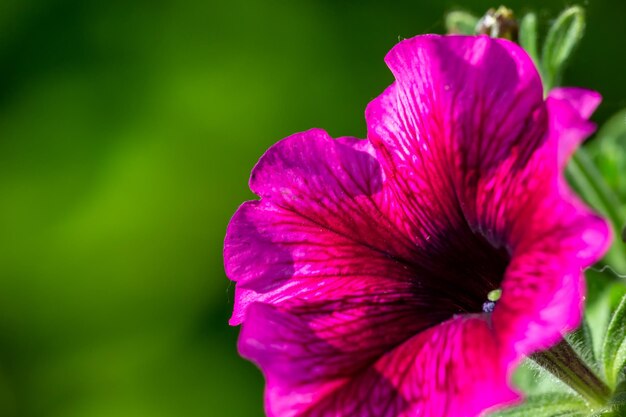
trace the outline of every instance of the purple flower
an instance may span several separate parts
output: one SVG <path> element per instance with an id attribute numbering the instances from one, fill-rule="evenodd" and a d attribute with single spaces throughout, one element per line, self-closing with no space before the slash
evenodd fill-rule
<path id="1" fill-rule="evenodd" d="M 562 176 L 564 164 L 575 147 L 595 129 L 587 119 L 601 100 L 597 93 L 579 89 L 556 89 L 544 102 L 541 81 L 528 55 L 512 42 L 485 37 L 427 36 L 401 41 L 385 58 L 397 80 L 367 107 L 368 140 L 329 137 L 326 132 L 316 129 L 290 136 L 269 149 L 251 172 L 250 189 L 262 198 L 242 204 L 228 226 L 224 252 L 226 274 L 237 283 L 232 325 L 243 323 L 239 344 L 240 354 L 258 364 L 266 376 L 266 411 L 272 417 L 445 417 L 474 416 L 487 409 L 519 398 L 506 381 L 522 356 L 551 345 L 580 322 L 584 288 L 582 269 L 597 260 L 607 248 L 609 231 L 604 221 L 590 212 L 570 191 Z M 495 305 L 488 303 L 487 293 L 501 287 L 502 295 Z"/>

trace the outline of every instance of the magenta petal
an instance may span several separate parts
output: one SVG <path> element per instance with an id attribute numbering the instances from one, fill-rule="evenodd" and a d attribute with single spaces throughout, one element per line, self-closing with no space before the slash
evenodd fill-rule
<path id="1" fill-rule="evenodd" d="M 484 409 L 515 400 L 518 396 L 506 385 L 506 366 L 502 363 L 498 345 L 488 323 L 481 316 L 459 316 L 407 339 L 376 359 L 366 360 L 375 339 L 369 331 L 353 326 L 347 315 L 339 313 L 318 322 L 309 320 L 298 313 L 288 313 L 267 305 L 255 304 L 250 310 L 250 318 L 244 323 L 239 345 L 242 355 L 254 361 L 261 367 L 267 378 L 266 405 L 269 416 L 292 417 L 389 417 L 422 415 L 432 417 L 476 416 Z M 401 322 L 389 321 L 390 328 L 387 334 L 411 334 L 403 331 Z M 377 315 L 362 318 L 377 323 Z"/>
<path id="2" fill-rule="evenodd" d="M 597 260 L 607 248 L 608 227 L 602 219 L 583 211 L 575 204 L 555 202 L 553 207 L 544 207 L 545 217 L 532 219 L 536 224 L 528 225 L 535 240 L 527 240 L 516 248 L 502 284 L 502 296 L 493 314 L 494 327 L 498 333 L 502 344 L 511 348 L 509 356 L 513 362 L 520 357 L 548 347 L 555 343 L 567 332 L 574 330 L 580 324 L 584 299 L 584 284 L 583 269 Z"/>
<path id="3" fill-rule="evenodd" d="M 580 322 L 584 298 L 584 269 L 600 259 L 610 245 L 610 232 L 606 221 L 591 212 L 569 188 L 563 176 L 564 165 L 576 146 L 594 130 L 594 125 L 586 120 L 600 100 L 597 93 L 580 89 L 560 89 L 552 92 L 548 100 L 549 128 L 546 141 L 516 178 L 513 188 L 521 191 L 520 198 L 509 200 L 508 211 L 511 218 L 509 240 L 513 249 L 511 262 L 503 279 L 503 294 L 493 318 L 504 344 L 512 347 L 511 357 L 525 355 L 548 347 L 560 339 L 563 334 L 576 328 Z"/>
<path id="4" fill-rule="evenodd" d="M 314 404 L 323 399 L 338 386 L 344 384 L 360 373 L 387 351 L 411 337 L 419 330 L 412 311 L 401 303 L 394 305 L 392 299 L 378 303 L 373 299 L 368 303 L 348 298 L 335 302 L 310 303 L 289 309 L 258 303 L 251 305 L 240 335 L 239 344 L 240 353 L 259 365 L 267 377 L 266 406 L 269 416 L 301 416 Z"/>
<path id="5" fill-rule="evenodd" d="M 477 188 L 488 185 L 495 169 L 507 164 L 510 170 L 522 166 L 542 143 L 546 119 L 541 81 L 531 60 L 522 49 L 511 42 L 483 37 L 461 37 L 419 36 L 397 44 L 385 58 L 397 81 L 367 107 L 368 136 L 380 153 L 382 166 L 391 183 L 406 200 L 407 215 L 428 230 L 427 234 L 469 220 L 470 224 L 477 224 L 477 210 L 482 202 L 477 197 Z"/>
<path id="6" fill-rule="evenodd" d="M 239 324 L 245 316 L 246 310 L 251 303 L 261 301 L 274 304 L 321 300 L 341 300 L 346 297 L 365 297 L 369 294 L 389 293 L 404 294 L 407 299 L 411 298 L 412 275 L 405 265 L 390 258 L 385 254 L 359 243 L 348 237 L 320 227 L 318 223 L 302 214 L 281 208 L 270 202 L 248 202 L 241 207 L 233 218 L 227 235 L 225 255 L 229 276 L 238 280 L 235 296 L 235 307 L 231 324 Z"/>
<path id="7" fill-rule="evenodd" d="M 565 165 L 580 143 L 595 131 L 595 124 L 589 121 L 588 119 L 601 101 L 601 97 L 597 92 L 578 88 L 557 88 L 550 92 L 547 102 L 548 110 L 550 114 L 550 135 L 553 141 L 558 141 L 558 154 L 561 167 Z"/>
<path id="8" fill-rule="evenodd" d="M 577 112 L 581 119 L 587 119 L 590 117 L 601 102 L 601 95 L 597 92 L 575 87 L 562 87 L 560 88 L 556 88 L 550 91 L 549 98 L 567 102 L 575 112 Z"/>
<path id="9" fill-rule="evenodd" d="M 503 360 L 500 348 L 487 317 L 482 315 L 463 315 L 442 323 L 418 335 L 395 350 L 384 356 L 373 367 L 397 389 L 402 402 L 409 405 L 401 416 L 422 416 L 437 417 L 476 416 L 489 409 L 499 408 L 518 399 L 518 395 L 509 387 L 507 365 Z M 390 417 L 397 414 L 384 414 Z"/>
<path id="10" fill-rule="evenodd" d="M 321 130 L 310 130 L 290 137 L 273 146 L 261 159 L 252 173 L 250 184 L 252 189 L 262 197 L 262 201 L 250 202 L 243 204 L 231 220 L 225 241 L 224 256 L 227 275 L 237 282 L 236 305 L 231 325 L 240 323 L 249 304 L 256 301 L 279 303 L 294 297 L 301 300 L 330 299 L 385 289 L 405 293 L 412 277 L 407 267 L 400 259 L 411 251 L 406 237 L 400 232 L 386 206 L 387 200 L 382 189 L 382 174 L 368 142 L 349 138 L 334 140 Z"/>

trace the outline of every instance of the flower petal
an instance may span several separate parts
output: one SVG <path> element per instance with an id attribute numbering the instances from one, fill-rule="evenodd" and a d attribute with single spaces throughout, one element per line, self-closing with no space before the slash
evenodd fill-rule
<path id="1" fill-rule="evenodd" d="M 516 248 L 502 284 L 502 296 L 493 313 L 494 326 L 497 330 L 502 344 L 511 347 L 510 355 L 511 361 L 539 350 L 547 348 L 558 341 L 565 333 L 574 330 L 580 323 L 584 300 L 584 282 L 583 269 L 599 259 L 606 249 L 608 232 L 607 224 L 601 219 L 591 214 L 581 212 L 575 205 L 556 201 L 554 206 L 547 208 L 542 219 L 534 218 L 537 223 L 528 225 L 537 235 L 534 241 L 527 240 Z"/>
<path id="2" fill-rule="evenodd" d="M 263 304 L 256 304 L 250 308 L 250 315 L 243 326 L 239 346 L 241 354 L 258 364 L 267 377 L 266 407 L 269 417 L 392 417 L 424 415 L 430 417 L 471 417 L 490 407 L 515 400 L 517 395 L 507 387 L 505 366 L 500 361 L 500 354 L 497 342 L 484 316 L 460 316 L 442 323 L 412 337 L 379 358 L 355 362 L 355 357 L 367 356 L 371 333 L 350 327 L 351 321 L 341 312 L 318 322 L 302 316 L 301 312 L 289 311 Z M 401 322 L 391 324 L 388 334 L 404 333 Z M 367 315 L 367 319 L 376 322 L 376 315 Z"/>
<path id="3" fill-rule="evenodd" d="M 385 58 L 397 81 L 369 105 L 366 111 L 369 138 L 379 153 L 382 167 L 396 193 L 404 198 L 407 217 L 413 219 L 422 236 L 428 236 L 443 230 L 453 230 L 466 221 L 475 228 L 479 223 L 476 218 L 482 202 L 477 193 L 479 187 L 489 183 L 494 171 L 505 164 L 512 170 L 523 166 L 542 142 L 546 128 L 541 81 L 532 61 L 521 48 L 510 42 L 486 37 L 438 36 L 419 36 L 397 44 Z"/>
<path id="4" fill-rule="evenodd" d="M 249 304 L 255 301 L 279 303 L 294 297 L 301 300 L 316 299 L 333 299 L 357 294 L 395 291 L 406 294 L 414 273 L 402 259 L 410 255 L 412 250 L 405 237 L 392 222 L 393 216 L 386 207 L 387 201 L 382 190 L 382 174 L 367 142 L 349 138 L 334 140 L 321 130 L 311 130 L 288 138 L 273 146 L 261 159 L 253 171 L 250 183 L 251 189 L 262 197 L 262 201 L 244 203 L 235 214 L 229 225 L 225 241 L 224 257 L 227 275 L 237 282 L 235 310 L 231 324 L 240 323 Z"/>
<path id="5" fill-rule="evenodd" d="M 560 339 L 563 334 L 576 328 L 580 322 L 584 299 L 584 269 L 600 259 L 610 245 L 610 232 L 606 221 L 597 216 L 574 195 L 563 177 L 564 164 L 575 147 L 593 131 L 594 125 L 586 120 L 600 98 L 596 93 L 578 89 L 562 89 L 551 94 L 548 103 L 550 123 L 546 142 L 535 154 L 527 166 L 509 186 L 518 192 L 518 198 L 509 198 L 509 204 L 503 205 L 509 219 L 509 238 L 512 248 L 512 260 L 505 274 L 502 297 L 494 313 L 494 323 L 504 344 L 512 346 L 511 355 L 519 357 L 548 347 Z"/>
<path id="6" fill-rule="evenodd" d="M 578 114 L 580 118 L 586 121 L 590 117 L 601 102 L 601 96 L 598 92 L 590 90 L 574 87 L 561 87 L 550 90 L 549 99 L 554 99 L 568 103 L 574 111 Z"/>
<path id="7" fill-rule="evenodd" d="M 578 88 L 558 88 L 551 91 L 548 97 L 547 103 L 550 115 L 551 127 L 552 136 L 558 141 L 558 154 L 560 164 L 563 168 L 569 159 L 581 142 L 594 132 L 596 127 L 594 123 L 590 122 L 588 119 L 599 104 L 601 100 L 601 96 L 597 92 Z"/>

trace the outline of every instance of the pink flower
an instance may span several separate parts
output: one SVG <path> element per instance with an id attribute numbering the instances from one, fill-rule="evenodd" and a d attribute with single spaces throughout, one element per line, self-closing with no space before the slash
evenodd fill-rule
<path id="1" fill-rule="evenodd" d="M 242 204 L 228 227 L 224 251 L 226 274 L 237 283 L 232 325 L 243 323 L 239 344 L 240 354 L 258 364 L 266 376 L 266 411 L 272 417 L 472 417 L 491 407 L 516 400 L 519 396 L 506 381 L 522 356 L 551 345 L 580 322 L 584 288 L 582 269 L 596 261 L 607 248 L 609 231 L 604 221 L 590 212 L 570 191 L 562 176 L 564 164 L 575 147 L 595 129 L 587 119 L 601 100 L 597 93 L 579 89 L 557 89 L 544 102 L 541 81 L 528 55 L 512 42 L 485 37 L 427 36 L 401 41 L 385 58 L 397 80 L 367 107 L 368 141 L 349 138 L 331 139 L 326 132 L 316 129 L 290 136 L 268 150 L 251 173 L 250 189 L 262 198 Z M 485 304 L 488 292 L 501 287 L 502 296 L 491 313 Z"/>

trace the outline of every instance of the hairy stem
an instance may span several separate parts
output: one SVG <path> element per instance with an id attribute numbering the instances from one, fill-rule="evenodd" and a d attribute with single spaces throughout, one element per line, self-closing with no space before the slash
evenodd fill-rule
<path id="1" fill-rule="evenodd" d="M 611 396 L 611 391 L 607 385 L 590 369 L 573 349 L 564 338 L 560 343 L 545 351 L 535 353 L 529 358 L 570 387 L 584 398 L 594 410 L 602 407 L 607 404 Z"/>

